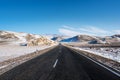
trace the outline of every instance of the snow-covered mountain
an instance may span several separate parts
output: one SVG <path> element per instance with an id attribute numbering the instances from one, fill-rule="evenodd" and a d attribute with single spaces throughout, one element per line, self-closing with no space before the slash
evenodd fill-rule
<path id="1" fill-rule="evenodd" d="M 61 40 L 61 42 L 83 42 L 96 43 L 102 43 L 103 41 L 98 38 L 98 37 L 86 35 L 79 35 L 69 38 Z"/>
<path id="2" fill-rule="evenodd" d="M 82 43 L 83 42 L 84 43 L 85 42 L 89 44 L 102 44 L 106 43 L 111 44 L 116 43 L 120 43 L 120 35 L 116 34 L 118 35 L 109 36 L 103 37 L 94 36 L 86 35 L 78 35 L 70 38 L 64 39 L 63 39 L 59 42 L 77 42 Z"/>
<path id="3" fill-rule="evenodd" d="M 59 36 L 54 37 L 51 39 L 58 42 L 62 42 L 61 41 L 69 38 L 71 37 L 61 35 Z"/>
<path id="4" fill-rule="evenodd" d="M 45 35 L 41 35 L 46 37 L 50 39 L 51 39 L 58 36 L 62 36 L 58 34 L 43 34 Z"/>
<path id="5" fill-rule="evenodd" d="M 62 35 L 52 34 L 40 35 L 32 34 L 21 32 L 4 31 L 3 31 L 0 31 L 0 44 L 3 43 L 16 44 L 25 45 L 23 44 L 29 45 L 33 45 L 31 46 L 36 45 L 40 45 L 44 44 L 47 45 L 56 44 L 58 42 L 77 42 L 81 43 L 94 44 L 100 44 L 107 43 L 109 44 L 120 43 L 120 34 L 112 35 L 113 36 L 100 37 L 96 36 L 84 35 L 79 35 L 72 37 L 70 37 Z"/>
<path id="6" fill-rule="evenodd" d="M 0 43 L 6 43 L 13 44 L 17 44 L 24 45 L 22 44 L 31 45 L 41 45 L 39 44 L 43 45 L 42 44 L 48 45 L 49 44 L 50 45 L 56 43 L 52 40 L 51 40 L 44 36 L 33 34 L 26 33 L 20 32 L 5 31 L 4 31 L 0 31 Z"/>
<path id="7" fill-rule="evenodd" d="M 116 34 L 111 36 L 111 37 L 115 38 L 116 37 L 120 38 L 120 34 Z"/>
<path id="8" fill-rule="evenodd" d="M 115 35 L 109 36 L 108 36 L 103 39 L 107 42 L 106 43 L 116 44 L 114 43 L 120 43 L 120 34 Z"/>

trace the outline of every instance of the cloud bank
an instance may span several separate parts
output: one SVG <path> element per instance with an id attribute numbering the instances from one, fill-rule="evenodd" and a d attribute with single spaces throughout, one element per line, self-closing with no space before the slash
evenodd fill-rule
<path id="1" fill-rule="evenodd" d="M 120 30 L 111 30 L 113 31 L 106 30 L 96 27 L 92 26 L 88 26 L 79 28 L 76 28 L 68 26 L 63 26 L 63 27 L 59 29 L 59 32 L 62 34 L 69 36 L 81 35 L 82 34 L 87 35 L 100 36 L 109 36 L 115 34 L 120 34 Z"/>

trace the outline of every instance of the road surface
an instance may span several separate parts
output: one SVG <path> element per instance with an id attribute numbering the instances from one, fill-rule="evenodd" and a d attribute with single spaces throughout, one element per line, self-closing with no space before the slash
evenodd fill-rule
<path id="1" fill-rule="evenodd" d="M 120 80 L 120 74 L 116 72 L 113 71 L 107 67 L 107 70 L 106 67 L 100 64 L 97 64 L 96 61 L 93 61 L 87 58 L 83 55 L 79 55 L 82 53 L 79 54 L 61 45 L 58 46 L 52 50 L 45 53 L 44 54 L 37 57 L 22 64 L 1 75 L 0 76 L 0 80 Z"/>

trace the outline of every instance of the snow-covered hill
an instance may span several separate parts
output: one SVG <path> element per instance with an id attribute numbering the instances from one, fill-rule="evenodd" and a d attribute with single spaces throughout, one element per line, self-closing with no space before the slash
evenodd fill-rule
<path id="1" fill-rule="evenodd" d="M 79 35 L 69 38 L 61 40 L 61 42 L 86 42 L 94 44 L 97 43 L 103 43 L 103 41 L 97 37 L 93 36 L 85 35 Z"/>
<path id="2" fill-rule="evenodd" d="M 115 44 L 116 43 L 120 43 L 120 34 L 116 34 L 118 35 L 108 36 L 104 38 L 107 44 L 108 43 Z"/>
<path id="3" fill-rule="evenodd" d="M 62 36 L 64 35 L 60 36 L 57 36 L 52 38 L 52 40 L 59 42 L 62 42 L 60 41 L 70 38 L 67 36 Z"/>
<path id="4" fill-rule="evenodd" d="M 49 39 L 45 36 L 44 36 L 33 34 L 26 33 L 20 32 L 4 31 L 0 31 L 0 62 L 5 61 L 3 60 L 7 60 L 9 59 L 18 57 L 22 55 L 25 55 L 30 54 L 36 51 L 41 50 L 54 46 L 55 46 L 58 44 L 54 41 Z"/>
<path id="5" fill-rule="evenodd" d="M 54 44 L 54 41 L 47 38 L 47 37 L 39 35 L 26 33 L 20 32 L 5 31 L 0 31 L 0 44 L 7 44 L 5 43 L 10 44 L 14 44 L 25 45 L 29 44 L 30 45 L 37 45 L 42 44 L 40 45 L 45 44 L 45 45 L 50 44 L 48 45 Z"/>
<path id="6" fill-rule="evenodd" d="M 51 34 L 39 35 L 26 33 L 20 32 L 4 31 L 0 31 L 0 44 L 6 44 L 4 43 L 11 44 L 17 44 L 24 45 L 24 44 L 28 45 L 26 44 L 31 45 L 41 45 L 43 44 L 48 45 L 55 44 L 57 42 L 77 42 L 81 43 L 94 44 L 106 44 L 104 43 L 111 44 L 120 43 L 120 34 L 113 35 L 111 36 L 101 37 L 97 36 L 83 35 L 79 35 L 72 37 L 65 36 L 63 35 Z"/>
<path id="7" fill-rule="evenodd" d="M 78 35 L 76 36 L 70 38 L 64 39 L 63 39 L 59 42 L 77 42 L 82 43 L 95 44 L 105 44 L 105 43 L 109 44 L 120 43 L 120 35 L 116 35 L 103 37 L 96 36 L 84 35 Z"/>

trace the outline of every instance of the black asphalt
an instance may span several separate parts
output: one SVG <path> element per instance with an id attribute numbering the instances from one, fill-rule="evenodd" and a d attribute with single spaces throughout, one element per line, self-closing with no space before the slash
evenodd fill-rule
<path id="1" fill-rule="evenodd" d="M 120 77 L 116 75 L 110 71 L 102 67 L 95 63 L 83 56 L 63 46 L 60 45 L 58 46 L 52 50 L 45 53 L 44 54 L 37 57 L 22 64 L 1 75 L 0 76 L 0 80 L 120 80 Z"/>

